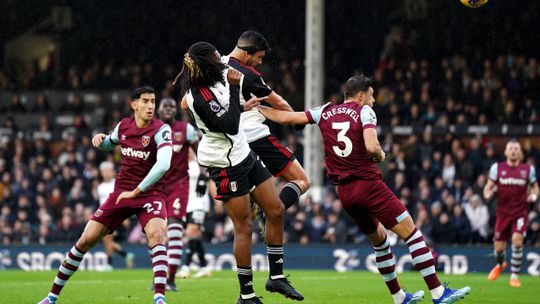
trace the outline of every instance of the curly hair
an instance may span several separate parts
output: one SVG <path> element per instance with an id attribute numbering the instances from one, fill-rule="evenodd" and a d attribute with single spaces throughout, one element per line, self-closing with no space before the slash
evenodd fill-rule
<path id="1" fill-rule="evenodd" d="M 223 71 L 227 66 L 220 59 L 216 49 L 212 44 L 205 42 L 198 42 L 190 46 L 187 53 L 184 54 L 181 71 L 176 77 L 173 83 L 174 86 L 179 81 L 181 93 L 183 96 L 192 86 L 209 87 L 215 85 L 216 83 L 225 81 Z"/>

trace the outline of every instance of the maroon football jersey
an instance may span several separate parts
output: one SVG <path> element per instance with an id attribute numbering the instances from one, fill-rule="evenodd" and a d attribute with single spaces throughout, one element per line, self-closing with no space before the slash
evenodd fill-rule
<path id="1" fill-rule="evenodd" d="M 497 214 L 501 214 L 511 216 L 522 216 L 528 214 L 528 205 L 527 203 L 528 189 L 530 182 L 530 175 L 531 165 L 522 163 L 515 167 L 509 166 L 506 161 L 497 163 L 497 201 L 496 210 Z"/>
<path id="2" fill-rule="evenodd" d="M 122 156 L 121 161 L 121 168 L 115 183 L 115 190 L 133 191 L 147 175 L 156 162 L 156 158 L 158 147 L 154 137 L 164 124 L 163 122 L 157 119 L 153 119 L 149 126 L 144 128 L 137 127 L 134 116 L 120 120 L 118 131 L 118 138 Z M 162 178 L 155 183 L 142 194 L 149 195 L 156 192 L 163 192 L 165 183 L 165 179 Z M 170 141 L 166 144 L 170 145 Z"/>
<path id="3" fill-rule="evenodd" d="M 188 164 L 189 162 L 188 155 L 190 143 L 187 139 L 187 127 L 188 123 L 181 121 L 176 121 L 170 125 L 172 132 L 172 137 L 173 153 L 170 168 L 163 178 L 165 179 L 167 183 L 172 183 L 177 182 L 184 179 L 189 179 L 188 170 Z"/>
<path id="4" fill-rule="evenodd" d="M 324 144 L 326 169 L 329 177 L 333 183 L 338 183 L 346 178 L 352 178 L 372 180 L 381 179 L 381 172 L 376 166 L 372 156 L 369 155 L 366 149 L 363 134 L 363 128 L 376 128 L 376 117 L 369 105 L 362 113 L 363 107 L 354 102 L 345 102 L 347 103 L 336 105 L 329 104 L 322 107 L 306 111 L 306 114 L 311 123 L 318 123 Z"/>

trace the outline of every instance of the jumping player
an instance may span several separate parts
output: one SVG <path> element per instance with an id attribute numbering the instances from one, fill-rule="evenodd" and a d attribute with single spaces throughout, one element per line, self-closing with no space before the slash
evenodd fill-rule
<path id="1" fill-rule="evenodd" d="M 133 214 L 137 215 L 140 223 L 147 235 L 152 257 L 152 263 L 154 275 L 154 297 L 153 304 L 165 304 L 165 291 L 167 267 L 166 236 L 166 213 L 164 197 L 164 190 L 165 182 L 161 178 L 169 169 L 172 152 L 170 127 L 159 120 L 153 118 L 155 107 L 155 93 L 151 87 L 144 86 L 136 89 L 132 92 L 131 106 L 134 111 L 134 116 L 122 119 L 110 135 L 100 133 L 95 135 L 92 140 L 93 145 L 103 151 L 110 151 L 118 144 L 121 148 L 121 169 L 115 184 L 115 188 L 106 201 L 94 214 L 87 224 L 80 238 L 70 250 L 58 271 L 49 295 L 40 302 L 40 304 L 51 304 L 56 302 L 61 290 L 77 269 L 85 254 L 107 234 L 113 232 L 122 222 Z"/>
<path id="2" fill-rule="evenodd" d="M 372 108 L 374 101 L 370 78 L 362 76 L 353 76 L 343 85 L 345 101 L 343 104 L 329 104 L 303 112 L 288 112 L 262 106 L 258 109 L 266 118 L 282 124 L 318 124 L 324 142 L 326 168 L 331 181 L 338 185 L 338 193 L 344 208 L 355 221 L 362 232 L 367 235 L 374 247 L 377 266 L 392 296 L 395 303 L 417 303 L 421 301 L 425 292 L 421 290 L 413 294 L 404 292 L 398 283 L 395 268 L 395 258 L 391 251 L 386 229 L 390 229 L 404 240 L 411 254 L 415 268 L 420 272 L 431 293 L 434 303 L 453 303 L 461 299 L 470 292 L 470 288 L 466 287 L 458 290 L 452 290 L 441 284 L 437 276 L 431 251 L 425 244 L 421 231 L 416 228 L 411 217 L 398 199 L 381 179 L 381 173 L 374 163 L 385 161 L 385 154 L 379 144 L 376 130 L 377 118 Z"/>
<path id="3" fill-rule="evenodd" d="M 509 282 L 510 286 L 515 287 L 522 287 L 519 278 L 523 256 L 523 242 L 528 223 L 528 203 L 533 203 L 537 200 L 539 190 L 534 166 L 525 163 L 521 163 L 522 155 L 521 145 L 517 140 L 512 140 L 507 143 L 505 150 L 506 161 L 496 163 L 491 166 L 489 173 L 489 178 L 483 192 L 485 200 L 493 198 L 495 185 L 497 190 L 496 222 L 494 230 L 494 254 L 496 258 L 497 264 L 491 271 L 488 276 L 488 281 L 494 281 L 507 266 L 505 259 L 506 243 L 511 236 L 512 247 L 511 264 L 511 278 Z"/>
<path id="4" fill-rule="evenodd" d="M 310 188 L 310 181 L 302 167 L 291 151 L 282 145 L 277 138 L 270 134 L 268 126 L 264 124 L 265 118 L 255 108 L 241 114 L 241 119 L 245 135 L 251 149 L 258 155 L 272 175 L 279 177 L 287 182 L 280 192 L 279 196 L 286 209 L 298 202 L 300 196 Z M 263 59 L 270 48 L 268 42 L 260 33 L 253 31 L 247 31 L 241 34 L 233 51 L 227 56 L 222 57 L 222 60 L 235 69 L 241 72 L 253 85 L 242 87 L 241 104 L 253 97 L 266 97 L 265 101 L 275 108 L 280 110 L 289 111 L 293 110 L 286 100 L 266 85 L 261 74 L 254 68 L 262 63 Z"/>
<path id="5" fill-rule="evenodd" d="M 216 199 L 222 200 L 234 226 L 234 252 L 240 288 L 240 295 L 236 303 L 262 303 L 254 292 L 252 280 L 253 276 L 251 265 L 252 242 L 251 238 L 252 226 L 250 207 L 250 196 L 263 209 L 267 218 L 267 226 L 266 235 L 270 272 L 266 285 L 267 291 L 278 292 L 291 299 L 301 300 L 305 298 L 293 288 L 283 274 L 283 227 L 284 207 L 276 194 L 271 175 L 254 153 L 250 149 L 241 126 L 240 115 L 242 111 L 247 111 L 260 103 L 263 98 L 253 98 L 240 105 L 240 93 L 242 85 L 250 85 L 237 70 L 230 69 L 222 62 L 215 47 L 205 42 L 199 42 L 192 45 L 184 57 L 182 70 L 177 77 L 181 84 L 181 94 L 185 94 L 190 114 L 203 134 L 197 153 L 198 163 L 206 167 L 217 188 Z"/>
<path id="6" fill-rule="evenodd" d="M 188 204 L 189 192 L 188 156 L 190 147 L 196 151 L 199 138 L 195 128 L 190 124 L 186 122 L 176 120 L 177 108 L 175 99 L 169 98 L 165 98 L 160 101 L 158 112 L 159 119 L 166 123 L 171 127 L 172 133 L 173 156 L 172 157 L 170 170 L 165 174 L 164 178 L 167 184 L 166 189 L 166 196 L 168 227 L 168 259 L 169 267 L 167 285 L 167 290 L 176 291 L 178 290 L 175 283 L 175 275 L 181 263 L 183 250 L 183 226 L 186 214 L 186 209 Z"/>

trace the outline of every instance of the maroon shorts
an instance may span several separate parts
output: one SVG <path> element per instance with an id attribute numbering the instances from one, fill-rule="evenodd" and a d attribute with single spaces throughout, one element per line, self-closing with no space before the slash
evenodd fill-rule
<path id="1" fill-rule="evenodd" d="M 496 214 L 496 220 L 493 239 L 495 241 L 504 241 L 508 240 L 512 233 L 519 233 L 525 235 L 527 229 L 528 223 L 528 218 L 526 214 L 521 216 L 514 216 L 502 215 Z"/>
<path id="2" fill-rule="evenodd" d="M 406 209 L 396 196 L 390 190 L 382 180 L 354 180 L 345 184 L 339 184 L 338 189 L 339 197 L 345 210 L 355 221 L 357 225 L 364 234 L 370 234 L 376 231 L 380 221 L 385 228 L 390 229 L 403 220 L 409 215 Z"/>
<path id="3" fill-rule="evenodd" d="M 184 179 L 186 180 L 181 180 L 172 184 L 167 184 L 166 204 L 167 212 L 167 217 L 176 219 L 181 220 L 186 216 L 186 212 L 189 196 L 189 179 Z"/>
<path id="4" fill-rule="evenodd" d="M 165 205 L 163 195 L 157 193 L 140 196 L 134 199 L 125 199 L 116 204 L 116 198 L 124 191 L 113 191 L 107 199 L 94 214 L 90 219 L 100 223 L 109 228 L 111 232 L 117 229 L 121 223 L 132 215 L 136 214 L 143 229 L 151 218 L 161 218 L 165 220 L 167 214 Z"/>

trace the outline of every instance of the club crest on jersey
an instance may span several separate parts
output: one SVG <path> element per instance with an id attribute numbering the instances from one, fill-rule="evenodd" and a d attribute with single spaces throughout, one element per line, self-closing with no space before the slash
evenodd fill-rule
<path id="1" fill-rule="evenodd" d="M 214 112 L 216 113 L 220 111 L 221 107 L 221 105 L 217 102 L 213 100 L 208 104 L 210 105 L 210 109 Z"/>
<path id="2" fill-rule="evenodd" d="M 121 140 L 124 140 L 122 141 L 126 140 L 126 135 L 121 135 Z"/>
<path id="3" fill-rule="evenodd" d="M 183 133 L 181 132 L 174 132 L 174 140 L 177 141 L 181 141 L 183 137 Z"/>
<path id="4" fill-rule="evenodd" d="M 230 183 L 230 188 L 232 192 L 236 192 L 238 190 L 237 186 L 237 182 L 235 181 L 231 182 Z"/>
<path id="5" fill-rule="evenodd" d="M 96 210 L 95 214 L 94 214 L 96 218 L 101 216 L 103 213 L 104 212 L 100 209 L 99 209 L 97 210 Z"/>
<path id="6" fill-rule="evenodd" d="M 520 174 L 521 178 L 525 179 L 527 176 L 527 174 L 525 170 L 520 170 Z"/>
<path id="7" fill-rule="evenodd" d="M 149 145 L 150 141 L 150 136 L 142 136 L 142 140 L 141 138 L 142 144 L 145 148 L 146 147 Z"/>
<path id="8" fill-rule="evenodd" d="M 504 175 L 505 177 L 507 173 L 504 169 L 502 172 L 503 177 Z"/>

